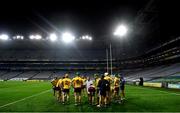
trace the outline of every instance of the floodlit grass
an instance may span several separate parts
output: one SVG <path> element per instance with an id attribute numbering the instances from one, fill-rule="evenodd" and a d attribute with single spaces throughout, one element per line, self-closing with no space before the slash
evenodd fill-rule
<path id="1" fill-rule="evenodd" d="M 71 100 L 69 105 L 63 105 L 60 103 L 58 103 L 53 95 L 50 82 L 16 82 L 10 81 L 8 82 L 0 82 L 0 111 L 3 112 L 7 112 L 11 111 L 18 112 L 23 111 L 30 112 L 34 111 L 39 112 L 55 111 L 53 112 L 59 111 L 64 112 L 62 111 L 73 112 L 86 112 L 84 111 L 91 112 L 101 112 L 105 111 L 109 112 L 113 111 L 120 112 L 139 112 L 144 111 L 148 112 L 153 111 L 160 112 L 164 111 L 176 112 L 180 112 L 180 91 L 175 90 L 171 90 L 156 88 L 142 87 L 126 85 L 126 100 L 124 104 L 118 104 L 112 103 L 109 107 L 105 108 L 98 108 L 94 106 L 90 106 L 87 101 L 87 97 L 85 96 L 83 97 L 83 101 L 81 106 L 74 106 L 74 97 L 72 92 L 70 98 Z M 7 106 L 2 107 L 2 106 L 8 104 Z"/>

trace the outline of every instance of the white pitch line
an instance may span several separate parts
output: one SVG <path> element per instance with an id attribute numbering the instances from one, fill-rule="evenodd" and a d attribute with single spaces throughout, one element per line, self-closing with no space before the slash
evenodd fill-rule
<path id="1" fill-rule="evenodd" d="M 144 89 L 149 90 L 158 91 L 163 93 L 176 95 L 180 95 L 179 93 L 176 93 L 164 91 L 154 89 L 142 87 L 137 87 L 140 89 Z"/>
<path id="2" fill-rule="evenodd" d="M 51 90 L 47 90 L 42 92 L 41 92 L 34 95 L 29 96 L 24 98 L 10 103 L 0 106 L 0 108 L 1 108 L 14 104 L 25 100 L 31 98 L 45 93 Z"/>

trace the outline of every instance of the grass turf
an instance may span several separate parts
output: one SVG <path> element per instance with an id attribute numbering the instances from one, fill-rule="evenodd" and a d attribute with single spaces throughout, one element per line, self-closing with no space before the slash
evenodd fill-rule
<path id="1" fill-rule="evenodd" d="M 0 82 L 0 112 L 11 112 L 9 111 L 18 112 L 22 111 L 31 112 L 35 111 L 38 112 L 43 112 L 50 111 L 57 112 L 55 111 L 62 112 L 105 112 L 103 111 L 110 112 L 114 112 L 112 111 L 121 112 L 139 112 L 143 111 L 148 112 L 154 111 L 159 112 L 165 111 L 163 112 L 180 112 L 180 92 L 176 90 L 170 90 L 158 88 L 140 87 L 136 86 L 126 85 L 126 100 L 124 104 L 118 104 L 112 103 L 109 107 L 105 108 L 96 108 L 98 107 L 88 105 L 87 99 L 88 98 L 84 96 L 82 100 L 83 100 L 83 104 L 80 106 L 74 106 L 74 98 L 73 93 L 71 93 L 70 100 L 71 100 L 69 105 L 61 105 L 63 104 L 57 102 L 55 98 L 51 89 L 51 84 L 48 82 L 26 82 L 10 81 L 8 82 Z M 8 105 L 3 107 L 1 106 L 8 104 L 10 104 Z"/>

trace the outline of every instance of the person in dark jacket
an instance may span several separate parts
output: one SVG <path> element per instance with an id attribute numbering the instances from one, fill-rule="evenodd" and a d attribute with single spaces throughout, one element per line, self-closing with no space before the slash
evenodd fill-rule
<path id="1" fill-rule="evenodd" d="M 141 76 L 140 79 L 139 86 L 143 86 L 143 78 Z"/>
<path id="2" fill-rule="evenodd" d="M 121 76 L 120 79 L 120 88 L 121 96 L 121 100 L 124 100 L 125 98 L 125 91 L 124 93 L 125 87 L 125 81 L 124 77 Z"/>
<path id="3" fill-rule="evenodd" d="M 110 87 L 110 83 L 106 80 L 104 79 L 104 75 L 102 75 L 101 79 L 98 83 L 98 86 L 97 86 L 99 89 L 99 93 L 100 97 L 99 101 L 99 105 L 96 106 L 99 107 L 106 105 L 107 103 L 106 93 L 109 87 Z"/>

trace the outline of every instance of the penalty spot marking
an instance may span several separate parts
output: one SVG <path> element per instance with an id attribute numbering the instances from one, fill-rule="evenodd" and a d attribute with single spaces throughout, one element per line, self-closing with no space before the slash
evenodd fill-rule
<path id="1" fill-rule="evenodd" d="M 10 103 L 0 106 L 0 108 L 1 108 L 14 104 L 28 99 L 33 97 L 38 96 L 45 93 L 49 92 L 51 90 L 45 90 L 45 91 L 32 95 L 24 98 Z"/>

